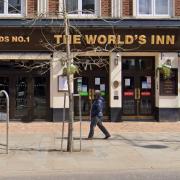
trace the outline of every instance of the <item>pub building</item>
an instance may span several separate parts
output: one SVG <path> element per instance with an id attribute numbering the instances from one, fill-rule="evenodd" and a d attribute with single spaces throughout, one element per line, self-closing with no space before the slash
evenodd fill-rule
<path id="1" fill-rule="evenodd" d="M 139 3 L 138 0 L 125 4 L 118 4 L 118 0 L 97 1 L 105 4 L 109 3 L 110 6 L 96 6 L 101 7 L 100 15 L 104 18 L 95 18 L 82 16 L 81 18 L 70 18 L 70 24 L 73 28 L 70 32 L 69 41 L 71 48 L 74 64 L 78 65 L 80 70 L 74 76 L 74 80 L 72 84 L 73 90 L 75 94 L 80 94 L 81 98 L 83 120 L 89 120 L 89 111 L 94 98 L 94 93 L 96 89 L 100 90 L 105 100 L 105 110 L 104 112 L 105 120 L 112 122 L 120 122 L 125 120 L 154 121 L 179 121 L 180 115 L 180 77 L 180 20 L 177 18 L 170 18 L 171 16 L 163 18 L 139 18 L 141 11 L 134 3 Z M 0 19 L 0 90 L 7 90 L 10 100 L 10 120 L 14 120 L 27 122 L 36 121 L 51 121 L 53 122 L 62 121 L 63 117 L 63 113 L 64 93 L 67 89 L 66 78 L 63 74 L 63 71 L 66 66 L 64 59 L 66 55 L 65 46 L 67 42 L 64 33 L 64 22 L 62 18 L 47 18 L 43 16 L 34 20 L 31 11 L 33 8 L 41 13 L 48 9 L 48 4 L 42 8 L 38 7 L 48 1 L 38 1 L 37 8 L 34 6 L 34 0 L 26 0 L 26 14 L 25 18 L 19 17 L 9 17 L 8 11 L 11 8 L 3 10 L 8 16 Z M 5 106 L 5 100 L 4 96 L 0 95 L 0 118 L 3 117 Z M 74 97 L 74 114 L 78 117 L 78 99 Z M 122 8 L 118 9 L 120 5 L 128 6 L 132 6 L 133 13 L 129 12 Z M 161 70 L 165 67 L 170 71 L 170 75 L 166 78 L 167 72 Z M 49 12 L 54 12 L 53 5 L 49 6 Z M 67 98 L 66 109 L 66 114 L 68 111 L 68 100 Z M 22 10 L 24 1 L 20 1 Z M 174 8 L 180 6 L 177 2 Z M 163 2 L 172 2 L 169 0 L 164 0 Z M 178 11 L 174 15 L 179 16 Z M 114 6 L 116 2 L 119 6 Z M 94 65 L 98 63 L 102 66 Z M 14 13 L 19 16 L 18 12 Z M 55 9 L 59 8 L 59 4 Z M 8 8 L 7 5 L 3 8 Z"/>
<path id="2" fill-rule="evenodd" d="M 94 97 L 94 90 L 99 89 L 106 102 L 105 117 L 106 120 L 116 122 L 126 120 L 146 120 L 169 121 L 178 121 L 180 113 L 179 109 L 180 103 L 180 99 L 178 91 L 178 74 L 180 50 L 180 30 L 179 28 L 180 22 L 167 20 L 162 21 L 154 20 L 149 21 L 141 20 L 123 20 L 115 24 L 112 31 L 112 25 L 104 21 L 98 20 L 71 20 L 71 25 L 75 24 L 77 28 L 81 31 L 81 35 L 75 32 L 69 36 L 70 42 L 75 64 L 79 62 L 80 71 L 75 76 L 73 84 L 75 94 L 80 94 L 82 99 L 82 111 L 83 119 L 88 119 L 90 107 Z M 10 118 L 13 120 L 31 121 L 45 119 L 43 120 L 61 121 L 63 113 L 63 105 L 65 78 L 62 73 L 65 66 L 62 60 L 66 54 L 64 49 L 66 42 L 64 36 L 61 32 L 51 31 L 52 27 L 56 30 L 57 24 L 63 28 L 63 20 L 59 20 L 52 25 L 46 19 L 46 28 L 42 28 L 44 21 L 38 21 L 33 24 L 25 24 L 24 20 L 11 20 L 5 21 L 1 20 L 0 39 L 0 65 L 1 71 L 0 84 L 1 90 L 5 89 L 8 93 L 10 97 Z M 165 79 L 158 67 L 170 63 L 171 75 L 169 78 Z M 51 51 L 45 46 L 46 42 L 45 36 L 49 42 L 60 47 L 55 51 Z M 90 61 L 101 61 L 103 66 L 99 67 L 90 63 Z M 75 97 L 75 116 L 78 116 L 78 101 Z M 49 68 L 40 65 L 49 61 Z M 158 27 L 150 27 L 149 24 L 158 23 Z M 4 97 L 1 97 L 1 105 L 3 108 Z M 34 64 L 39 68 L 31 68 Z M 143 25 L 139 29 L 139 22 Z M 171 23 L 171 29 L 167 28 Z M 68 112 L 68 105 L 66 109 Z"/>

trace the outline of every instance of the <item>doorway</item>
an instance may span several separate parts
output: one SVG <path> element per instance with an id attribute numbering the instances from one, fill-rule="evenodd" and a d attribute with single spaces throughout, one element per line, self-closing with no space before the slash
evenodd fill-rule
<path id="1" fill-rule="evenodd" d="M 15 84 L 15 93 L 14 95 L 11 91 L 11 95 L 12 103 L 14 103 L 14 106 L 12 114 L 12 119 L 29 120 L 35 120 L 46 119 L 49 117 L 48 112 L 49 112 L 48 97 L 48 83 L 48 78 L 44 76 L 39 76 L 35 75 L 35 76 L 30 75 L 28 76 L 20 75 L 15 77 L 14 78 L 14 82 L 11 83 Z"/>
<path id="2" fill-rule="evenodd" d="M 127 120 L 131 119 L 134 120 L 150 120 L 154 119 L 155 105 L 155 58 L 153 57 L 122 57 L 122 115 L 123 113 L 122 119 Z"/>
<path id="3" fill-rule="evenodd" d="M 80 94 L 81 98 L 81 108 L 82 112 L 83 120 L 90 120 L 90 111 L 92 104 L 94 100 L 94 96 L 95 90 L 100 90 L 101 92 L 101 96 L 104 98 L 105 102 L 104 116 L 104 120 L 109 120 L 109 69 L 108 58 L 103 57 L 106 62 L 103 67 L 99 67 L 96 65 L 90 65 L 85 68 L 82 64 L 80 67 L 80 73 L 75 75 L 74 84 L 74 93 L 76 94 Z M 79 116 L 79 110 L 78 97 L 74 97 L 74 112 L 75 116 Z"/>
<path id="4" fill-rule="evenodd" d="M 0 65 L 0 90 L 6 90 L 8 93 L 10 101 L 10 119 L 20 121 L 29 122 L 37 120 L 41 120 L 46 121 L 50 119 L 49 90 L 49 72 L 42 74 L 41 74 L 37 71 L 31 71 L 27 72 L 21 68 L 15 66 L 15 62 L 10 62 L 6 61 L 8 62 L 1 62 Z M 5 98 L 4 96 L 0 96 L 0 112 L 3 112 L 6 106 Z"/>

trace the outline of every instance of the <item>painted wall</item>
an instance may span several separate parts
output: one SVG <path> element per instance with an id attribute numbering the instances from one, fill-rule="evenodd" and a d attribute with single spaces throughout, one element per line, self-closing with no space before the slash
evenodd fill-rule
<path id="1" fill-rule="evenodd" d="M 110 59 L 110 86 L 109 84 L 110 90 L 110 106 L 111 108 L 116 107 L 122 107 L 122 97 L 121 92 L 122 94 L 121 77 L 121 73 L 122 75 L 121 68 L 121 53 L 118 53 L 119 56 L 117 56 L 117 53 L 112 53 Z M 118 81 L 119 83 L 119 85 L 116 89 L 113 84 L 114 81 Z M 116 57 L 118 60 L 118 65 L 115 65 L 114 61 L 115 61 Z M 114 96 L 118 96 L 118 99 L 114 99 Z"/>
<path id="2" fill-rule="evenodd" d="M 157 96 L 157 97 L 159 101 L 159 103 L 157 100 L 157 107 L 164 108 L 176 108 L 180 107 L 180 94 L 178 93 L 178 96 L 159 96 L 161 95 Z M 180 77 L 179 75 L 180 67 L 178 64 L 179 64 L 178 58 L 178 54 L 176 53 L 161 53 L 163 54 L 159 54 L 158 65 L 160 66 L 164 63 L 165 63 L 167 59 L 170 59 L 172 63 L 172 68 L 178 68 L 178 75 L 179 73 L 178 77 Z M 179 93 L 180 91 L 180 78 L 178 78 L 178 91 Z"/>
<path id="3" fill-rule="evenodd" d="M 62 53 L 58 54 L 60 53 L 55 53 L 54 52 L 53 57 L 51 65 L 51 71 L 50 75 L 51 73 L 50 82 L 50 107 L 53 108 L 63 108 L 64 106 L 64 92 L 59 92 L 58 89 L 58 76 L 62 74 L 63 66 L 62 68 L 61 62 L 60 60 L 66 55 Z M 66 103 L 66 108 L 68 108 L 68 103 L 69 105 L 68 97 Z"/>

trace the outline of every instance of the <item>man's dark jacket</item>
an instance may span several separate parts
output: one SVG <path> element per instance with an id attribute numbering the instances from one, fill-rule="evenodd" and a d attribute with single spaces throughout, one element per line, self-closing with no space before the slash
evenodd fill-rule
<path id="1" fill-rule="evenodd" d="M 103 111 L 105 104 L 104 98 L 100 96 L 97 100 L 96 98 L 94 102 L 92 105 L 91 113 L 91 117 L 96 117 L 94 116 L 102 117 L 103 115 Z"/>

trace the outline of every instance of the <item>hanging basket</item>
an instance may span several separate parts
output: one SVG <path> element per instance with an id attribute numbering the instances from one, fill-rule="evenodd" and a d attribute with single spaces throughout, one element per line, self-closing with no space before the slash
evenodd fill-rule
<path id="1" fill-rule="evenodd" d="M 165 65 L 161 65 L 163 66 L 158 68 L 158 69 L 160 72 L 161 75 L 162 73 L 163 79 L 167 80 L 165 79 L 170 79 L 172 74 L 172 70 L 171 67 Z"/>
<path id="2" fill-rule="evenodd" d="M 72 75 L 79 72 L 78 67 L 72 64 L 71 63 L 70 68 L 65 67 L 64 69 L 63 67 L 63 75 L 66 76 L 69 74 L 70 75 Z"/>

